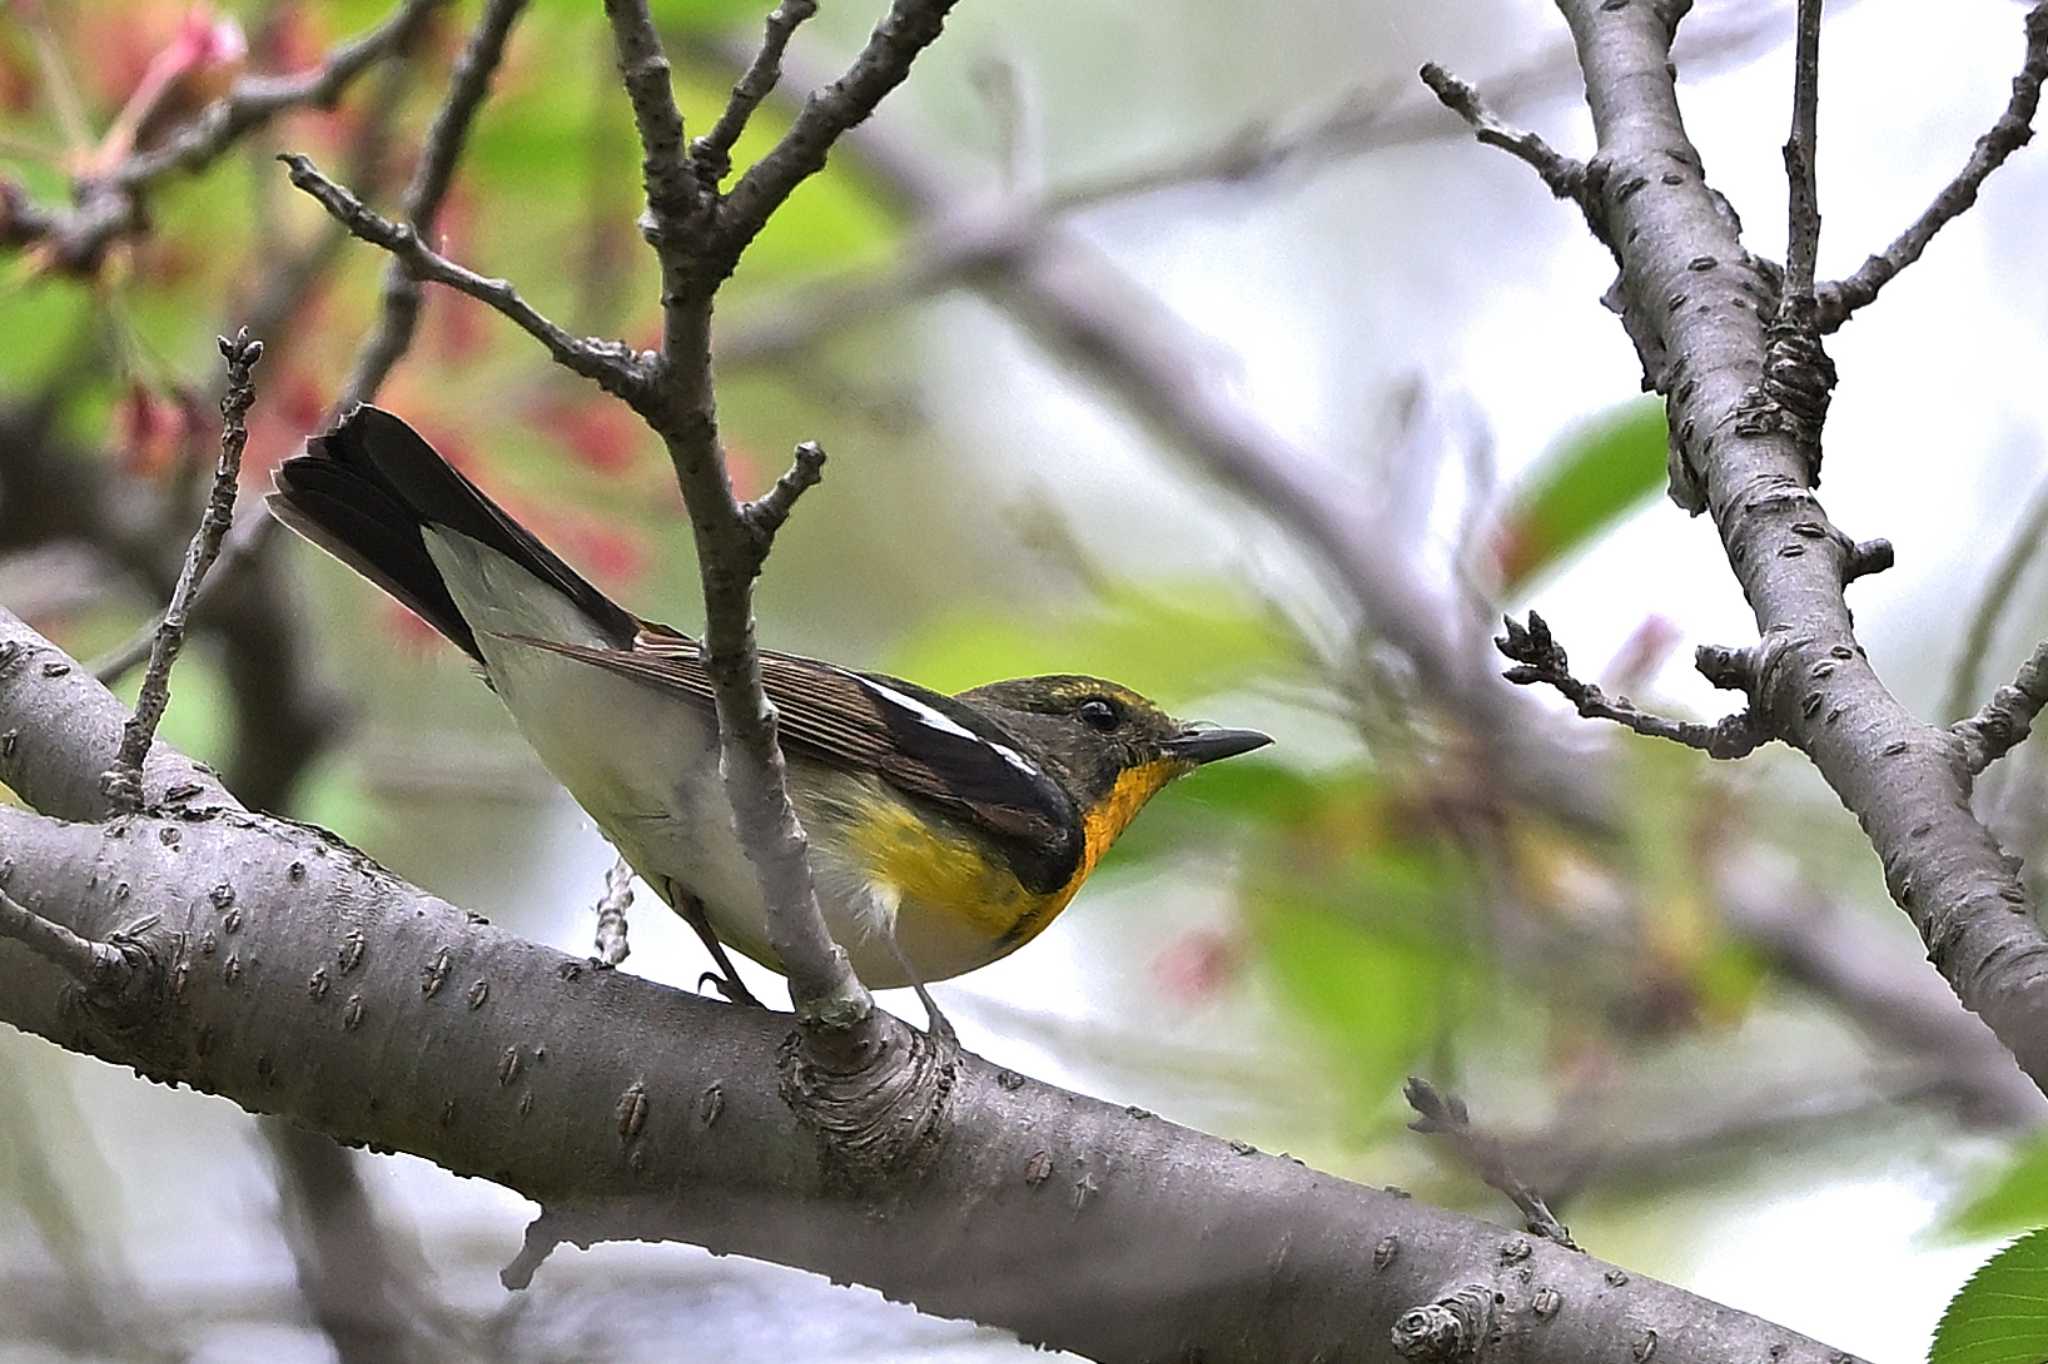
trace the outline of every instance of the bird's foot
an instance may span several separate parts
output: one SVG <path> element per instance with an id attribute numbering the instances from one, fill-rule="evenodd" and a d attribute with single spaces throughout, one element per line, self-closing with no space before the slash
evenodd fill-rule
<path id="1" fill-rule="evenodd" d="M 761 1009 L 767 1008 L 739 979 L 736 974 L 723 975 L 713 972 L 705 972 L 699 977 L 698 990 L 702 990 L 707 983 L 729 1003 L 737 1006 Z"/>

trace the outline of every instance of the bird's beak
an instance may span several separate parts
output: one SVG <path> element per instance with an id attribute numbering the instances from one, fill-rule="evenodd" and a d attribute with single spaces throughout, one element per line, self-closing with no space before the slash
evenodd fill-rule
<path id="1" fill-rule="evenodd" d="M 1254 751 L 1273 742 L 1270 736 L 1256 730 L 1220 728 L 1191 728 L 1166 741 L 1162 748 L 1168 758 L 1191 765 L 1201 765 Z"/>

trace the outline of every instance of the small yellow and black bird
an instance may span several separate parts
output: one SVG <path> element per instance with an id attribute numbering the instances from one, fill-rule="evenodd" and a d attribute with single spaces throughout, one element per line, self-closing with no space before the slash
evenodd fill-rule
<path id="1" fill-rule="evenodd" d="M 948 697 L 901 680 L 762 650 L 764 689 L 778 711 L 791 797 L 808 839 L 826 924 L 866 985 L 884 988 L 946 979 L 999 959 L 1034 937 L 1067 905 L 1118 835 L 1162 786 L 1204 763 L 1248 752 L 1271 742 L 1259 732 L 1182 724 L 1127 688 L 1081 675 L 999 681 Z M 640 875 L 695 928 L 725 973 L 723 992 L 750 1002 L 719 942 L 775 969 L 760 886 L 737 840 L 720 780 L 713 695 L 696 640 L 619 607 L 540 543 L 394 414 L 362 405 L 279 469 L 269 507 L 283 522 L 381 587 L 473 657 L 533 748 Z"/>

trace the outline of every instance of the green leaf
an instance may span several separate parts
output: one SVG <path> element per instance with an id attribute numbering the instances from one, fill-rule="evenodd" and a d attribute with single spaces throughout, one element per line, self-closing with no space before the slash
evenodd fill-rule
<path id="1" fill-rule="evenodd" d="M 1943 1230 L 1961 1237 L 1981 1237 L 2011 1233 L 2018 1230 L 2048 1224 L 2048 1137 L 2040 1137 L 2020 1146 L 2000 1170 L 1978 1187 L 1961 1208 L 1950 1214 L 1944 1224 Z"/>
<path id="2" fill-rule="evenodd" d="M 1662 402 L 1648 397 L 1621 405 L 1593 419 L 1544 456 L 1517 489 L 1497 532 L 1494 553 L 1504 588 L 1511 591 L 1582 546 L 1663 487 L 1666 476 L 1667 427 Z"/>
<path id="3" fill-rule="evenodd" d="M 2002 1248 L 1975 1272 L 1948 1305 L 1935 1332 L 1928 1364 L 2038 1364 L 2048 1357 L 2048 1227 L 2033 1231 Z"/>

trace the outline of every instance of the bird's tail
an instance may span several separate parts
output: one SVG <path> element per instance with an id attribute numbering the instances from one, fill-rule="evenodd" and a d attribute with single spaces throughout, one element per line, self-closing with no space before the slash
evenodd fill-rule
<path id="1" fill-rule="evenodd" d="M 429 534 L 445 547 L 448 531 L 503 558 L 536 583 L 551 603 L 532 602 L 536 612 L 558 615 L 568 605 L 601 637 L 623 647 L 631 642 L 639 622 L 556 556 L 449 463 L 400 418 L 373 406 L 358 406 L 333 430 L 308 441 L 307 452 L 282 464 L 266 505 L 282 522 L 372 581 L 482 663 L 475 626 L 459 607 L 443 570 L 450 561 L 445 548 L 439 559 L 429 548 Z M 461 596 L 474 602 L 474 584 L 464 583 Z"/>

